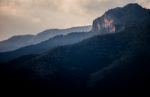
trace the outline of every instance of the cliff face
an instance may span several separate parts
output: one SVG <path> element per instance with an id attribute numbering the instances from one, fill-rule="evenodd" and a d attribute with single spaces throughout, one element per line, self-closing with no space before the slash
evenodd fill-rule
<path id="1" fill-rule="evenodd" d="M 93 22 L 93 30 L 97 32 L 100 32 L 98 31 L 103 32 L 107 32 L 112 33 L 116 31 L 116 29 L 114 19 L 113 19 L 110 17 L 106 15 L 104 15 L 104 16 L 98 19 Z"/>

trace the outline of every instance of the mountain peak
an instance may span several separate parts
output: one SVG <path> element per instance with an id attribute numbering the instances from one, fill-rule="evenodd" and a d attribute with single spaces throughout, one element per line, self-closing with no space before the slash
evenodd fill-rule
<path id="1" fill-rule="evenodd" d="M 111 9 L 105 12 L 105 14 L 98 18 L 94 20 L 93 25 L 93 30 L 94 32 L 98 32 L 106 34 L 106 33 L 119 32 L 125 28 L 129 26 L 132 26 L 138 24 L 137 22 L 141 22 L 145 20 L 144 19 L 148 20 L 150 15 L 150 11 L 144 8 L 138 4 L 136 3 L 131 3 L 127 5 L 126 6 L 117 8 Z"/>
<path id="2" fill-rule="evenodd" d="M 137 3 L 132 3 L 125 5 L 124 8 L 142 8 L 142 6 Z"/>

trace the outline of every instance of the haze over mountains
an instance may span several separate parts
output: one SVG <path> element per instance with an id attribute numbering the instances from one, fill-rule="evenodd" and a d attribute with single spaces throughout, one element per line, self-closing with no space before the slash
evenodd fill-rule
<path id="1" fill-rule="evenodd" d="M 12 52 L 0 53 L 0 61 L 6 63 L 0 64 L 1 68 L 0 73 L 3 79 L 2 81 L 11 81 L 13 82 L 4 84 L 5 87 L 12 87 L 16 86 L 20 89 L 25 89 L 25 92 L 34 90 L 38 91 L 37 96 L 38 94 L 47 95 L 52 95 L 58 93 L 62 93 L 66 95 L 70 93 L 74 94 L 93 95 L 98 94 L 96 95 L 102 96 L 102 94 L 113 92 L 114 93 L 134 93 L 133 90 L 135 90 L 137 94 L 141 91 L 146 91 L 149 86 L 150 72 L 150 44 L 150 10 L 144 8 L 137 4 L 129 4 L 121 8 L 115 8 L 107 11 L 102 16 L 98 18 L 93 21 L 92 30 L 86 33 L 69 33 L 71 34 L 57 36 L 48 40 L 35 45 L 27 46 Z"/>
<path id="2" fill-rule="evenodd" d="M 15 50 L 20 48 L 23 47 L 30 45 L 37 44 L 39 43 L 47 40 L 58 35 L 65 35 L 69 33 L 76 32 L 87 32 L 91 30 L 91 26 L 83 26 L 81 27 L 76 27 L 65 29 L 52 29 L 46 30 L 37 34 L 38 35 L 22 35 L 14 36 L 10 38 L 7 40 L 1 41 L 0 44 L 0 52 L 6 52 Z"/>

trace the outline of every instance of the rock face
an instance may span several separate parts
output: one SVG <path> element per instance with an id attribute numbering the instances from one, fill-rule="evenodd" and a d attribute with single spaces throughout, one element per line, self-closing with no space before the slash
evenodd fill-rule
<path id="1" fill-rule="evenodd" d="M 148 10 L 141 7 L 140 5 L 136 4 L 129 4 L 121 8 L 119 7 L 114 9 L 108 10 L 110 11 L 105 12 L 105 14 L 98 18 L 94 20 L 93 25 L 93 32 L 99 32 L 103 34 L 112 33 L 121 31 L 127 27 L 135 25 L 143 21 L 145 19 L 146 21 L 149 15 L 150 15 L 150 11 L 148 11 Z"/>
<path id="2" fill-rule="evenodd" d="M 97 32 L 101 31 L 102 32 L 110 32 L 111 33 L 116 31 L 116 28 L 114 24 L 114 20 L 110 17 L 106 15 L 105 14 L 102 18 L 98 18 L 100 19 L 94 21 L 93 26 L 93 30 Z"/>

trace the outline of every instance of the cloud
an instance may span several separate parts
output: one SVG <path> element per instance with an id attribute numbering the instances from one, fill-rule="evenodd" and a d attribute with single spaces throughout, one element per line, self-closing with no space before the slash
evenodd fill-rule
<path id="1" fill-rule="evenodd" d="M 138 3 L 142 5 L 147 8 L 150 8 L 150 0 L 136 0 L 137 2 Z"/>
<path id="2" fill-rule="evenodd" d="M 13 35 L 20 34 L 34 34 L 46 29 L 51 28 L 65 28 L 74 26 L 87 25 L 92 23 L 93 19 L 94 19 L 100 16 L 106 11 L 111 8 L 117 7 L 119 6 L 123 6 L 128 3 L 134 3 L 136 2 L 143 5 L 145 7 L 150 8 L 150 1 L 148 0 L 0 0 L 0 40 L 2 40 Z"/>

